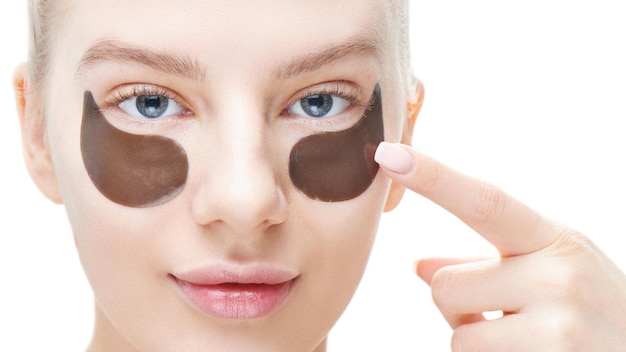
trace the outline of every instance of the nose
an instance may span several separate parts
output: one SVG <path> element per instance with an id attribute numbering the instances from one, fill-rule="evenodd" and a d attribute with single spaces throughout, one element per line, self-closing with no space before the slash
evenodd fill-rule
<path id="1" fill-rule="evenodd" d="M 195 190 L 192 206 L 192 215 L 197 223 L 203 225 L 216 225 L 226 226 L 233 233 L 249 234 L 265 230 L 277 224 L 283 223 L 287 217 L 287 203 L 283 188 L 279 182 L 281 165 L 279 159 L 272 155 L 272 146 L 270 142 L 269 130 L 264 118 L 240 111 L 241 112 L 228 114 L 231 118 L 218 119 L 211 133 L 212 146 L 205 145 L 204 149 L 209 148 L 208 158 L 190 167 L 200 168 L 199 186 Z"/>

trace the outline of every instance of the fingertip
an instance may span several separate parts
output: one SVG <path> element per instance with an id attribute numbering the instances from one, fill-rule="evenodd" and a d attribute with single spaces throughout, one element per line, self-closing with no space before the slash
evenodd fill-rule
<path id="1" fill-rule="evenodd" d="M 385 142 L 381 142 L 375 152 L 374 159 L 380 166 L 388 170 L 397 174 L 408 174 L 414 169 L 416 162 L 415 157 L 399 144 Z"/>

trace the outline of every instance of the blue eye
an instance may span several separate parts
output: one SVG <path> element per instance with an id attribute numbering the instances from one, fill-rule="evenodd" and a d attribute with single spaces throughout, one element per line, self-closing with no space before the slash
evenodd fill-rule
<path id="1" fill-rule="evenodd" d="M 347 109 L 352 104 L 348 100 L 329 94 L 314 94 L 302 98 L 288 108 L 288 112 L 291 114 L 308 117 L 318 118 L 327 117 L 331 117 L 341 113 Z"/>
<path id="2" fill-rule="evenodd" d="M 162 95 L 139 95 L 125 100 L 118 104 L 120 109 L 132 116 L 140 118 L 154 119 L 176 115 L 180 115 L 184 113 L 184 108 L 172 99 Z"/>

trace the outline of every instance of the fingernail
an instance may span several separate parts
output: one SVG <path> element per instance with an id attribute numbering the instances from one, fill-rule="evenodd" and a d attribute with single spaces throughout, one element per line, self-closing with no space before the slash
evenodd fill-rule
<path id="1" fill-rule="evenodd" d="M 415 164 L 414 157 L 407 151 L 399 145 L 386 142 L 381 142 L 376 151 L 374 158 L 379 165 L 396 173 L 405 174 L 411 171 Z"/>

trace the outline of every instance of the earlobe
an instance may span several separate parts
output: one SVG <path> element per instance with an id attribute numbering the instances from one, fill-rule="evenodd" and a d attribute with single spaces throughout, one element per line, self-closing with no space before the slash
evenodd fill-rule
<path id="1" fill-rule="evenodd" d="M 413 97 L 407 103 L 407 116 L 404 123 L 402 134 L 401 143 L 408 145 L 411 145 L 415 124 L 423 103 L 424 97 L 424 87 L 421 81 L 418 80 L 415 89 Z M 399 203 L 403 196 L 405 189 L 405 187 L 392 180 L 392 182 L 389 193 L 385 204 L 384 211 L 387 212 L 393 210 Z"/>
<path id="2" fill-rule="evenodd" d="M 29 90 L 27 78 L 27 64 L 23 63 L 14 70 L 13 83 L 16 106 L 20 122 L 22 141 L 25 161 L 27 169 L 32 179 L 43 194 L 52 201 L 56 203 L 61 203 L 62 201 L 58 186 L 45 135 L 43 115 L 41 105 L 41 100 L 37 97 L 35 91 Z"/>

